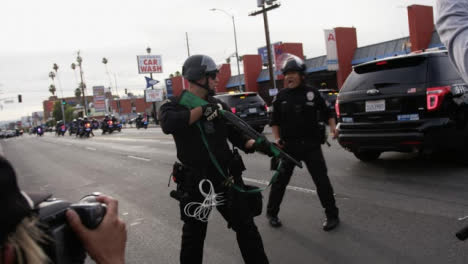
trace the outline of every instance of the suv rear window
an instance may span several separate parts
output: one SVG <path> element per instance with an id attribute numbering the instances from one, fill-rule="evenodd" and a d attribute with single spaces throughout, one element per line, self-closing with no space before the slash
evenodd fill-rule
<path id="1" fill-rule="evenodd" d="M 426 81 L 427 63 L 427 58 L 424 56 L 418 56 L 414 57 L 408 57 L 400 59 L 394 59 L 381 61 L 354 67 L 354 73 L 350 74 L 345 83 L 342 90 L 347 92 L 361 90 L 365 89 L 366 91 L 371 86 L 378 88 L 394 84 L 407 84 L 422 83 Z"/>
<path id="2" fill-rule="evenodd" d="M 242 93 L 238 94 L 231 94 L 215 96 L 217 97 L 223 101 L 231 107 L 236 106 L 240 104 L 247 104 L 256 103 L 260 102 L 263 103 L 263 99 L 262 99 L 255 93 L 247 93 L 245 94 Z"/>
<path id="3" fill-rule="evenodd" d="M 461 80 L 461 78 L 457 71 L 453 65 L 450 61 L 448 56 L 436 56 L 429 58 L 430 62 L 428 70 L 428 82 L 433 83 L 437 83 L 441 82 L 446 83 L 452 81 Z"/>

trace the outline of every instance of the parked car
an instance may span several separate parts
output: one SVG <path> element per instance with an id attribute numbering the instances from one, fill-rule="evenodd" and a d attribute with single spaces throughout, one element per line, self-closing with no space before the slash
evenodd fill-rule
<path id="1" fill-rule="evenodd" d="M 453 150 L 467 148 L 468 144 L 468 88 L 450 62 L 446 51 L 432 51 L 393 57 L 373 61 L 355 66 L 340 91 L 336 103 L 336 111 L 338 119 L 338 141 L 341 146 L 350 151 L 359 159 L 363 161 L 369 161 L 377 159 L 384 151 L 412 152 L 416 151 L 431 153 L 437 150 Z"/>
<path id="2" fill-rule="evenodd" d="M 266 104 L 262 98 L 255 92 L 244 92 L 240 93 L 228 93 L 215 95 L 215 97 L 219 99 L 225 103 L 230 107 L 231 111 L 245 121 L 252 127 L 259 132 L 263 132 L 264 128 L 269 122 L 268 109 Z"/>

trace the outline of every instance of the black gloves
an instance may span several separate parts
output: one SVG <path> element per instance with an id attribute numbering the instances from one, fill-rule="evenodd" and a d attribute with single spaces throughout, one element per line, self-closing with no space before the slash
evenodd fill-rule
<path id="1" fill-rule="evenodd" d="M 271 143 L 266 140 L 266 139 L 262 137 L 258 137 L 260 138 L 257 138 L 254 145 L 254 149 L 270 157 L 274 156 L 274 154 L 271 149 Z"/>
<path id="2" fill-rule="evenodd" d="M 207 104 L 202 106 L 202 117 L 208 121 L 211 121 L 219 116 L 219 106 L 215 104 Z"/>

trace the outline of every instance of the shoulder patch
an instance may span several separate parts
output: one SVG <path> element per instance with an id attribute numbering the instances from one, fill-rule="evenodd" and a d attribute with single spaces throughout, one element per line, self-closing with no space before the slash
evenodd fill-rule
<path id="1" fill-rule="evenodd" d="M 315 97 L 315 95 L 313 91 L 308 91 L 310 92 L 307 92 L 306 96 L 308 101 L 313 101 Z"/>

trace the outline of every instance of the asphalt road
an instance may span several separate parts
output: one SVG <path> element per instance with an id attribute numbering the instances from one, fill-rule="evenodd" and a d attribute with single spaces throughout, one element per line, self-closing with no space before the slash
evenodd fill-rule
<path id="1" fill-rule="evenodd" d="M 457 219 L 468 214 L 468 166 L 457 163 L 446 157 L 421 158 L 414 154 L 386 153 L 377 161 L 370 164 L 361 162 L 333 142 L 331 148 L 323 147 L 328 166 L 330 178 L 334 187 L 342 221 L 338 229 L 328 233 L 321 230 L 324 214 L 315 192 L 315 187 L 306 169 L 296 170 L 279 213 L 284 225 L 281 229 L 270 228 L 264 215 L 255 218 L 262 236 L 270 263 L 468 263 L 468 245 L 456 239 L 454 233 L 468 223 Z M 19 138 L 0 140 L 0 150 L 13 164 L 17 171 L 20 185 L 26 191 L 48 191 L 58 197 L 77 202 L 83 195 L 97 191 L 113 196 L 119 200 L 120 216 L 128 225 L 127 263 L 178 263 L 182 223 L 179 219 L 178 203 L 167 195 L 176 186 L 166 187 L 175 157 L 175 146 L 171 136 L 164 135 L 158 127 L 146 130 L 126 129 L 119 133 L 84 139 L 66 136 L 60 139 L 49 132 L 43 137 L 25 135 Z M 218 213 L 214 212 L 211 219 L 205 244 L 204 263 L 220 264 L 243 263 L 233 231 L 227 229 L 226 223 Z M 271 176 L 268 158 L 259 154 L 243 155 L 247 170 L 244 176 L 246 181 L 259 186 L 264 186 Z M 264 196 L 269 197 L 266 189 Z"/>

